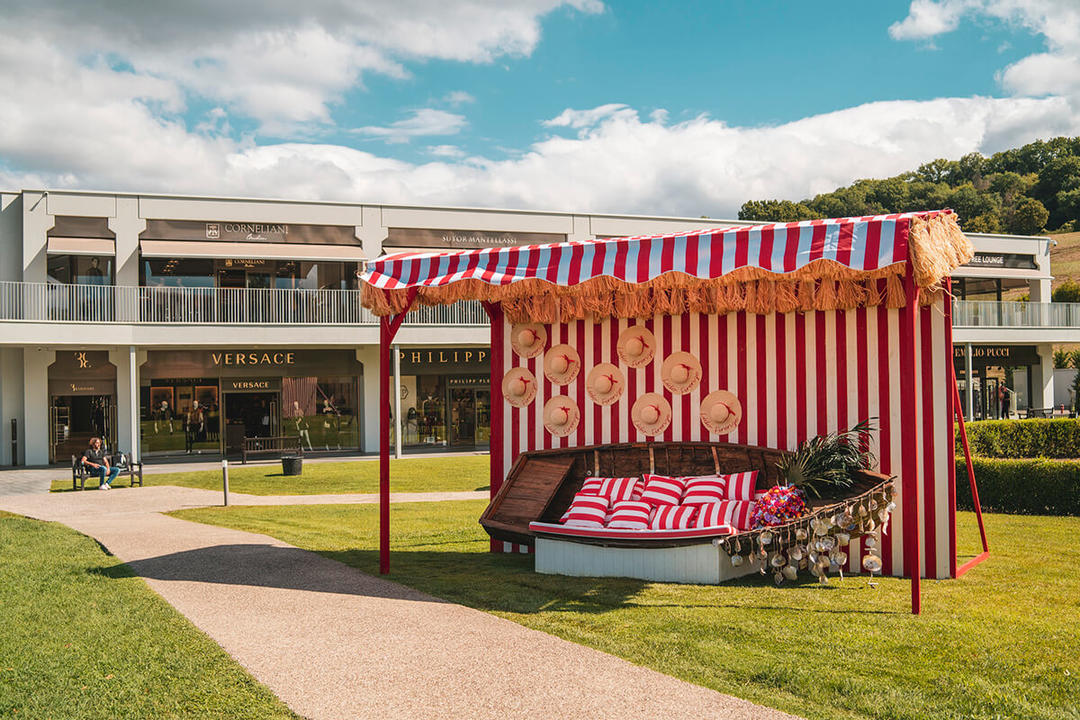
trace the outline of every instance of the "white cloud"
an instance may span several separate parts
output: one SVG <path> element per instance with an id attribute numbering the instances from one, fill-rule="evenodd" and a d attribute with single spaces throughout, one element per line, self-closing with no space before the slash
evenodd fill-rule
<path id="1" fill-rule="evenodd" d="M 934 0 L 912 0 L 909 13 L 904 19 L 889 26 L 889 35 L 896 40 L 922 40 L 931 38 L 943 33 L 950 32 L 958 27 L 961 16 L 969 9 L 970 2 L 965 0 L 938 2 Z"/>
<path id="2" fill-rule="evenodd" d="M 544 127 L 568 127 L 577 129 L 589 127 L 604 119 L 621 115 L 632 116 L 637 114 L 626 105 L 613 103 L 586 110 L 578 110 L 567 108 L 559 115 L 543 122 Z"/>
<path id="3" fill-rule="evenodd" d="M 192 94 L 258 121 L 268 133 L 287 133 L 302 123 L 329 123 L 332 107 L 369 72 L 398 77 L 407 75 L 407 61 L 435 59 L 487 64 L 503 56 L 528 56 L 539 42 L 541 17 L 562 6 L 592 13 L 604 9 L 597 0 L 470 0 L 450 3 L 432 0 L 307 0 L 301 4 L 290 0 L 191 0 L 187 2 L 114 2 L 110 0 L 40 0 L 7 3 L 0 31 L 0 47 L 33 39 L 51 48 L 63 63 L 102 63 L 129 68 L 112 74 L 125 81 L 167 84 L 180 103 Z M 16 82 L 36 82 L 43 97 L 56 90 L 31 76 L 13 76 L 0 65 L 0 80 L 5 88 Z"/>
<path id="4" fill-rule="evenodd" d="M 439 145 L 431 146 L 427 148 L 428 153 L 434 156 L 450 158 L 460 158 L 466 155 L 465 151 L 458 147 L 453 145 L 445 145 Z"/>
<path id="5" fill-rule="evenodd" d="M 391 143 L 404 143 L 416 137 L 453 135 L 459 133 L 466 124 L 464 116 L 435 109 L 425 108 L 413 112 L 410 117 L 394 122 L 387 126 L 367 126 L 354 129 L 354 133 L 383 139 Z"/>
<path id="6" fill-rule="evenodd" d="M 464 91 L 452 91 L 444 96 L 442 100 L 446 103 L 453 106 L 459 106 L 463 104 L 475 102 L 475 97 L 469 93 Z"/>

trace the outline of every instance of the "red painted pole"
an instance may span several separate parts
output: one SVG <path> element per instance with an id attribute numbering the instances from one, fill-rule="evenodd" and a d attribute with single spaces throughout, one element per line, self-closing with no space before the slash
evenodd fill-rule
<path id="1" fill-rule="evenodd" d="M 959 424 L 960 433 L 965 457 L 968 476 L 974 506 L 981 538 L 982 546 L 984 553 L 989 551 L 988 542 L 985 530 L 978 492 L 969 445 L 963 413 L 959 409 L 960 400 L 958 386 L 954 383 L 953 387 L 955 402 L 957 406 L 956 418 Z"/>
<path id="2" fill-rule="evenodd" d="M 921 540 L 918 521 L 920 512 L 918 488 L 919 467 L 921 463 L 917 409 L 917 383 L 915 342 L 919 309 L 919 291 L 914 279 L 912 266 L 909 258 L 904 277 L 905 306 L 900 311 L 899 323 L 901 391 L 900 401 L 901 419 L 901 434 L 906 451 L 902 455 L 902 490 L 904 538 L 904 565 L 911 578 L 911 605 L 913 614 L 921 614 Z"/>
<path id="3" fill-rule="evenodd" d="M 492 500 L 500 488 L 503 480 L 503 440 L 504 404 L 501 392 L 501 384 L 503 369 L 503 349 L 502 337 L 504 319 L 501 305 L 497 303 L 484 302 L 483 306 L 488 316 L 491 325 L 490 386 L 490 439 L 489 443 L 490 467 L 489 493 Z M 501 549 L 501 542 L 491 538 L 490 543 L 490 551 L 495 552 Z"/>
<path id="4" fill-rule="evenodd" d="M 390 397 L 390 347 L 393 335 L 391 328 L 391 317 L 385 316 L 380 319 L 379 389 L 380 455 L 379 504 L 380 574 L 389 574 L 390 516 L 390 419 L 389 415 Z"/>

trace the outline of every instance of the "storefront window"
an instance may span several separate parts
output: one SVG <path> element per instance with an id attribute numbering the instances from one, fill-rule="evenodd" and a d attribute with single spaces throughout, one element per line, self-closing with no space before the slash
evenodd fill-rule
<path id="1" fill-rule="evenodd" d="M 282 433 L 289 436 L 299 436 L 305 450 L 316 451 L 354 450 L 359 448 L 359 438 L 356 402 L 358 386 L 354 377 L 294 377 L 282 379 Z"/>
<path id="2" fill-rule="evenodd" d="M 221 422 L 218 381 L 212 377 L 189 379 L 155 379 L 150 381 L 150 385 L 142 387 L 140 427 L 144 454 L 203 453 L 216 453 L 220 450 Z"/>
<path id="3" fill-rule="evenodd" d="M 114 258 L 110 256 L 55 255 L 49 255 L 47 262 L 47 271 L 50 281 L 60 284 L 105 285 L 113 285 L 113 270 Z"/>
<path id="4" fill-rule="evenodd" d="M 160 259 L 143 259 L 141 283 L 145 286 L 254 288 L 299 289 L 355 289 L 358 264 L 341 262 L 304 262 L 293 260 L 270 260 L 257 258 L 241 259 L 202 259 L 196 258 Z"/>
<path id="5" fill-rule="evenodd" d="M 160 287 L 209 288 L 215 286 L 214 267 L 214 261 L 209 259 L 180 259 L 144 259 L 142 266 L 143 277 L 141 279 L 143 286 Z"/>

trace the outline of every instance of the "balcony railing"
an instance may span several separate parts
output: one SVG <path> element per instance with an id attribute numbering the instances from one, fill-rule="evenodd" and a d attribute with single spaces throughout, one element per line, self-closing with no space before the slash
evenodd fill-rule
<path id="1" fill-rule="evenodd" d="M 336 325 L 376 326 L 379 320 L 361 304 L 359 290 L 333 290 L 153 287 L 10 282 L 0 282 L 0 321 L 75 323 L 83 322 L 145 324 Z M 482 326 L 488 324 L 487 316 L 479 302 L 463 302 L 448 306 L 419 306 L 406 317 L 405 325 L 445 325 Z"/>
<path id="2" fill-rule="evenodd" d="M 968 301 L 956 300 L 953 306 L 953 327 L 1049 328 L 1080 328 L 1080 303 L 1048 303 L 1004 301 Z"/>

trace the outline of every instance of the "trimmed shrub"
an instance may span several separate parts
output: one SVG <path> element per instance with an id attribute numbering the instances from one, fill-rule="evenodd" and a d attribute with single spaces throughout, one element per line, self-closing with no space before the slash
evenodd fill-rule
<path id="1" fill-rule="evenodd" d="M 1055 419 L 994 420 L 966 422 L 967 432 L 972 455 L 988 458 L 1037 458 L 1080 459 L 1080 420 L 1065 418 Z M 955 434 L 956 455 L 964 454 L 958 428 Z"/>
<path id="2" fill-rule="evenodd" d="M 992 459 L 974 457 L 973 466 L 982 508 L 986 511 L 1013 513 L 1057 515 L 1080 515 L 1080 461 L 1036 459 Z M 970 510 L 974 508 L 964 458 L 956 458 L 956 495 L 958 508 Z"/>

